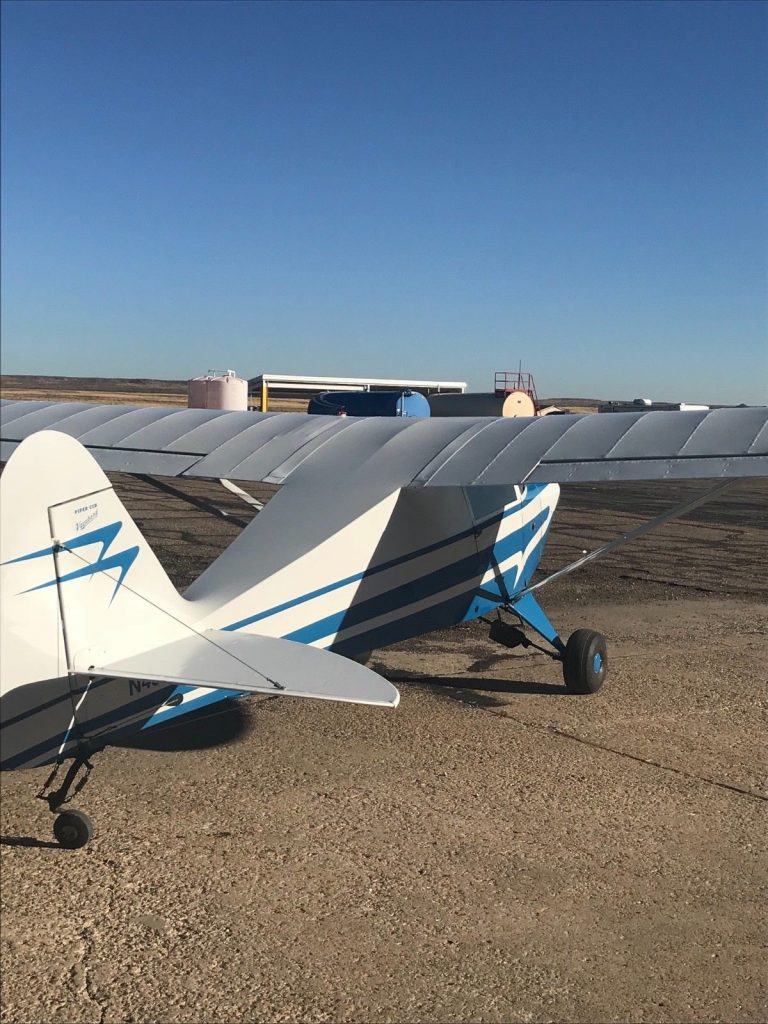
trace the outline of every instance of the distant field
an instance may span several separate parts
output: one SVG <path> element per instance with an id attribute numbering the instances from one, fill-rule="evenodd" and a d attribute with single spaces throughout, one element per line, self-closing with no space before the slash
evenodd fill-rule
<path id="1" fill-rule="evenodd" d="M 3 375 L 0 379 L 0 393 L 2 397 L 20 400 L 101 402 L 119 404 L 186 405 L 186 381 L 179 380 L 100 378 L 18 375 Z"/>
<path id="2" fill-rule="evenodd" d="M 18 375 L 3 375 L 0 379 L 0 397 L 18 400 L 103 403 L 114 404 L 187 406 L 187 382 L 183 380 L 169 380 L 142 378 L 100 378 Z M 270 411 L 283 411 L 306 412 L 307 401 L 270 399 Z"/>
<path id="3" fill-rule="evenodd" d="M 168 380 L 145 378 L 114 378 L 17 375 L 3 375 L 0 379 L 0 397 L 19 400 L 89 402 L 98 403 L 187 406 L 187 382 L 183 380 Z M 568 397 L 570 398 L 544 398 L 539 401 L 543 407 L 554 405 L 567 412 L 596 412 L 602 399 Z M 307 400 L 285 399 L 270 396 L 269 411 L 307 412 Z"/>
<path id="4" fill-rule="evenodd" d="M 146 378 L 116 378 L 20 375 L 4 374 L 0 379 L 0 386 L 4 389 L 15 390 L 39 389 L 58 392 L 62 391 L 139 393 L 151 393 L 173 395 L 186 395 L 187 380 L 170 380 Z"/>

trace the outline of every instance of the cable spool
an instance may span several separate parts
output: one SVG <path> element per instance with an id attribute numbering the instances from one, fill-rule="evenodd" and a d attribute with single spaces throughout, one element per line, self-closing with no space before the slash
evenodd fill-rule
<path id="1" fill-rule="evenodd" d="M 536 413 L 534 402 L 530 395 L 523 391 L 519 390 L 515 390 L 504 396 L 498 396 L 503 398 L 502 412 L 499 414 L 505 417 L 533 417 Z"/>

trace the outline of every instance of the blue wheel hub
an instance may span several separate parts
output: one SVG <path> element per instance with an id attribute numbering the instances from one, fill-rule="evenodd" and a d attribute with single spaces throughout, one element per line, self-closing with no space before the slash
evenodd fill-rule
<path id="1" fill-rule="evenodd" d="M 599 674 L 603 666 L 603 658 L 600 652 L 596 652 L 593 658 L 593 670 L 595 674 Z"/>

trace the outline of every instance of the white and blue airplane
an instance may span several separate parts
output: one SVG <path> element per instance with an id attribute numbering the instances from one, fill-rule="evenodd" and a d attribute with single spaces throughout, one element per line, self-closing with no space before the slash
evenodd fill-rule
<path id="1" fill-rule="evenodd" d="M 523 630 L 534 631 L 561 665 L 566 686 L 574 693 L 594 693 L 602 687 L 607 667 L 606 641 L 597 631 L 580 629 L 563 641 L 533 595 L 542 585 L 710 498 L 736 478 L 768 476 L 768 409 L 754 408 L 515 419 L 475 418 L 403 420 L 9 401 L 1 404 L 3 476 L 0 480 L 0 769 L 10 770 L 54 765 L 41 794 L 55 814 L 54 833 L 63 847 L 82 847 L 94 832 L 87 814 L 64 806 L 89 775 L 91 756 L 106 746 L 226 698 L 257 692 L 396 707 L 400 696 L 392 684 L 363 665 L 371 649 L 496 612 L 490 635 L 507 647 L 529 642 Z M 183 595 L 179 594 L 115 492 L 104 470 L 162 477 L 196 477 L 281 484 L 278 493 Z M 717 478 L 711 489 L 538 582 L 533 581 L 557 504 L 560 482 Z M 71 760 L 62 784 L 52 789 L 58 768 Z"/>

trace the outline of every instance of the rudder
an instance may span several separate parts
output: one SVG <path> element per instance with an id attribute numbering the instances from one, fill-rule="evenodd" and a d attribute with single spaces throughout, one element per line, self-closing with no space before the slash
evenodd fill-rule
<path id="1" fill-rule="evenodd" d="M 0 479 L 0 599 L 3 609 L 0 642 L 0 689 L 3 705 L 3 766 L 22 741 L 11 735 L 19 731 L 43 733 L 40 720 L 23 722 L 31 709 L 45 708 L 46 729 L 53 738 L 73 716 L 68 697 L 78 671 L 189 634 L 186 602 L 182 599 L 96 461 L 75 439 L 54 431 L 41 431 L 26 439 L 11 456 Z"/>

